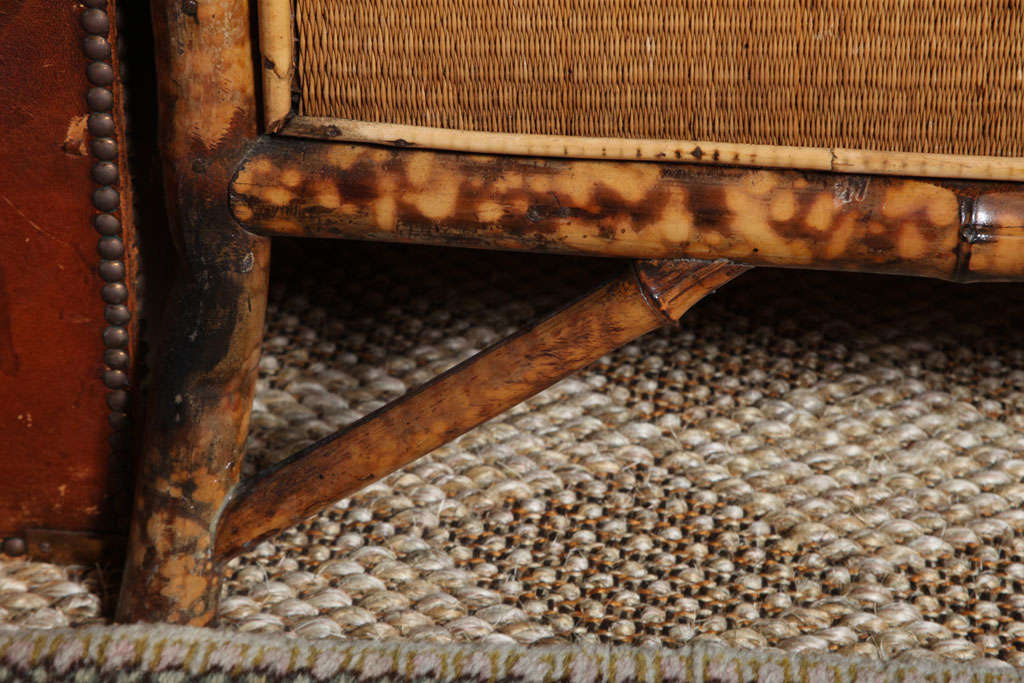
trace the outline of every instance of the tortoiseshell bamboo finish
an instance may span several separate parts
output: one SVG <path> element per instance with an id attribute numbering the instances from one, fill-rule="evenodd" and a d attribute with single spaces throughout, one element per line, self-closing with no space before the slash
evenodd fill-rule
<path id="1" fill-rule="evenodd" d="M 1024 186 L 1011 183 L 944 181 L 842 174 L 697 166 L 689 164 L 546 159 L 465 154 L 265 137 L 241 164 L 230 189 L 232 215 L 246 228 L 267 235 L 349 238 L 639 258 L 726 258 L 746 264 L 907 274 L 961 281 L 1024 279 Z"/>

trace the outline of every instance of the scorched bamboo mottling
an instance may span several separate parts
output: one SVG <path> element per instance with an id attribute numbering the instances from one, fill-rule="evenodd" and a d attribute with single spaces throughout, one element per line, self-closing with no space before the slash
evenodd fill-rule
<path id="1" fill-rule="evenodd" d="M 249 13 L 247 0 L 152 1 L 159 84 L 161 137 L 168 213 L 181 260 L 170 297 L 155 363 L 131 527 L 131 537 L 118 611 L 118 620 L 205 624 L 215 616 L 219 587 L 219 568 L 214 564 L 212 531 L 224 500 L 238 480 L 256 375 L 263 326 L 270 241 L 237 228 L 224 201 L 227 186 L 239 158 L 257 134 L 254 75 L 249 34 Z"/>
<path id="2" fill-rule="evenodd" d="M 233 215 L 248 229 L 270 235 L 348 238 L 641 258 L 724 258 L 748 264 L 917 275 L 962 281 L 1024 278 L 1024 186 L 1012 183 L 945 181 L 843 174 L 696 166 L 691 164 L 548 159 L 384 148 L 365 145 L 265 138 L 251 151 L 232 182 L 230 199 Z"/>

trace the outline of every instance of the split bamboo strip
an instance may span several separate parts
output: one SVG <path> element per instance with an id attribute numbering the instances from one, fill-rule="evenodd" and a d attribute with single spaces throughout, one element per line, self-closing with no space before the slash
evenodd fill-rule
<path id="1" fill-rule="evenodd" d="M 377 144 L 402 148 L 414 147 L 488 154 L 542 157 L 670 162 L 684 161 L 693 164 L 795 169 L 884 175 L 1008 181 L 1024 181 L 1024 158 L 888 152 L 831 148 L 793 147 L 690 141 L 600 138 L 465 131 L 396 124 L 300 116 L 289 120 L 280 130 L 282 134 L 305 138 Z"/>

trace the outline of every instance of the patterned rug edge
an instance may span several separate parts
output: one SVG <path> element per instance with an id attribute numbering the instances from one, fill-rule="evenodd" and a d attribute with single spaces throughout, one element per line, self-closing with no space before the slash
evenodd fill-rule
<path id="1" fill-rule="evenodd" d="M 472 644 L 437 644 L 406 641 L 372 641 L 304 640 L 299 638 L 224 632 L 210 629 L 161 625 L 133 625 L 44 630 L 22 629 L 0 633 L 0 680 L 138 680 L 140 675 L 159 674 L 159 680 L 360 681 L 451 680 L 470 681 L 501 680 L 532 681 L 655 681 L 659 680 L 801 682 L 860 681 L 1018 681 L 1024 678 L 1014 667 L 917 660 L 882 661 L 823 654 L 730 649 L 705 643 L 674 650 L 623 646 L 566 646 L 532 647 Z"/>

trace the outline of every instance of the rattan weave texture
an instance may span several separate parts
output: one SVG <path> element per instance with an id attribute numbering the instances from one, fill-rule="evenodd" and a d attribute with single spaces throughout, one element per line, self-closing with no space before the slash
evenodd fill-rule
<path id="1" fill-rule="evenodd" d="M 296 0 L 300 114 L 477 131 L 628 138 L 647 138 L 972 155 L 1024 156 L 1024 3 L 1013 0 L 643 0 Z"/>

